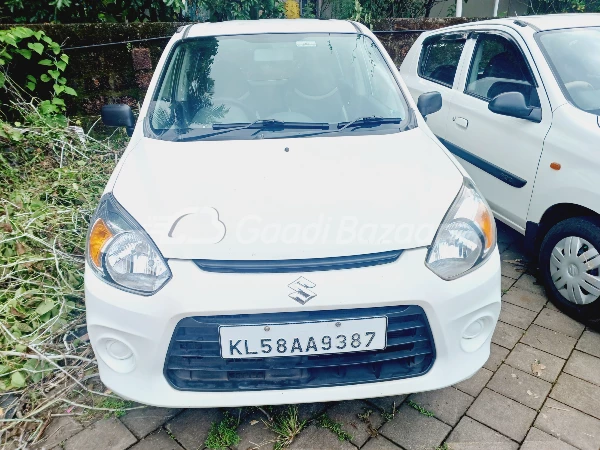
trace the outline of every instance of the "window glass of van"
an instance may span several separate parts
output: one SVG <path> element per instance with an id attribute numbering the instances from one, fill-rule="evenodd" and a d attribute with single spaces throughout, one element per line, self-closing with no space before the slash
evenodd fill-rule
<path id="1" fill-rule="evenodd" d="M 540 107 L 540 102 L 535 84 L 527 63 L 517 46 L 510 40 L 495 34 L 481 34 L 478 38 L 471 64 L 465 92 L 488 101 L 505 92 L 522 92 L 528 106 Z"/>
<path id="2" fill-rule="evenodd" d="M 448 87 L 452 87 L 455 76 L 465 42 L 465 38 L 460 35 L 445 35 L 440 37 L 437 36 L 430 40 L 425 42 L 419 63 L 419 67 L 418 72 L 421 77 L 444 85 Z"/>

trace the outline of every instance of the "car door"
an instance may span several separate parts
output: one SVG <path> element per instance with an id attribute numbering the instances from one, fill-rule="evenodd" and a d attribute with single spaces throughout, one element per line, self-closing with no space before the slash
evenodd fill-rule
<path id="1" fill-rule="evenodd" d="M 472 48 L 468 70 L 464 70 L 456 94 L 448 99 L 449 114 L 447 118 L 448 123 L 444 135 L 440 137 L 449 150 L 456 155 L 475 181 L 497 216 L 515 229 L 524 232 L 529 204 L 545 137 L 550 127 L 552 116 L 549 101 L 524 43 L 518 35 L 498 30 L 474 31 L 468 38 L 476 40 L 467 48 Z M 521 92 L 528 106 L 541 108 L 541 122 L 497 114 L 490 111 L 487 106 L 494 97 L 506 92 Z"/>
<path id="2" fill-rule="evenodd" d="M 427 92 L 438 91 L 442 96 L 443 101 L 441 110 L 427 117 L 427 123 L 436 135 L 443 137 L 449 113 L 448 100 L 455 92 L 453 88 L 457 79 L 461 65 L 463 50 L 468 36 L 466 32 L 455 32 L 436 34 L 425 38 L 421 45 L 414 45 L 401 67 L 400 72 L 408 87 L 411 95 L 416 101 L 420 95 Z"/>

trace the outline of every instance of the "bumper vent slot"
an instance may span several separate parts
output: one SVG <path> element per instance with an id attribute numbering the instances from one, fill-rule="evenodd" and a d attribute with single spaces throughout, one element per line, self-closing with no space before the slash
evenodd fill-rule
<path id="1" fill-rule="evenodd" d="M 165 361 L 164 374 L 169 383 L 177 390 L 214 392 L 219 391 L 285 389 L 346 385 L 402 379 L 419 376 L 428 372 L 435 359 L 435 348 L 430 328 L 424 310 L 417 306 L 388 307 L 342 310 L 224 316 L 190 317 L 181 320 L 175 328 Z M 384 350 L 339 354 L 251 359 L 224 359 L 220 357 L 219 325 L 247 325 L 267 323 L 280 323 L 372 317 L 384 315 L 388 317 L 387 346 Z"/>
<path id="2" fill-rule="evenodd" d="M 271 260 L 214 260 L 198 259 L 194 260 L 195 264 L 201 269 L 208 272 L 231 273 L 283 273 L 337 270 L 372 266 L 390 263 L 396 261 L 402 253 L 402 250 L 384 252 L 360 255 L 327 258 L 305 259 Z"/>

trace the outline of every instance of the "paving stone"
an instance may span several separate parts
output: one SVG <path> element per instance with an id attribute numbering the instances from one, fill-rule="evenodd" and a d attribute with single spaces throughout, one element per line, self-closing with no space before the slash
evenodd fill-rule
<path id="1" fill-rule="evenodd" d="M 572 337 L 576 339 L 580 337 L 584 330 L 585 326 L 571 318 L 561 312 L 546 308 L 544 308 L 535 320 L 535 324 Z"/>
<path id="2" fill-rule="evenodd" d="M 526 332 L 521 341 L 522 342 L 531 346 L 565 359 L 568 358 L 576 343 L 576 339 L 560 333 L 540 327 L 534 324 Z"/>
<path id="3" fill-rule="evenodd" d="M 316 425 L 310 425 L 299 434 L 288 448 L 291 450 L 313 450 L 317 449 L 338 450 L 356 450 L 356 447 L 348 441 L 340 441 L 334 433 L 326 429 L 317 427 Z"/>
<path id="4" fill-rule="evenodd" d="M 398 411 L 394 419 L 387 423 L 380 429 L 380 433 L 398 445 L 407 450 L 421 450 L 434 448 L 441 445 L 451 428 L 451 427 L 435 418 L 426 416 L 404 403 Z"/>
<path id="5" fill-rule="evenodd" d="M 504 293 L 508 291 L 513 285 L 515 282 L 515 280 L 511 278 L 503 276 L 501 276 L 501 292 Z"/>
<path id="6" fill-rule="evenodd" d="M 545 295 L 541 295 L 524 289 L 520 289 L 515 286 L 510 289 L 506 294 L 502 296 L 502 303 L 506 302 L 537 312 L 541 311 L 548 301 Z"/>
<path id="7" fill-rule="evenodd" d="M 139 439 L 140 439 L 161 426 L 181 411 L 182 409 L 149 407 L 148 408 L 136 409 L 130 411 L 120 419 L 129 430 Z"/>
<path id="8" fill-rule="evenodd" d="M 586 330 L 581 337 L 576 345 L 576 349 L 600 358 L 600 334 L 592 331 Z"/>
<path id="9" fill-rule="evenodd" d="M 506 364 L 521 370 L 527 373 L 532 373 L 532 365 L 538 362 L 545 366 L 538 378 L 551 382 L 556 381 L 565 363 L 565 360 L 535 348 L 519 343 L 506 359 Z"/>
<path id="10" fill-rule="evenodd" d="M 484 369 L 485 368 L 493 372 L 497 370 L 498 368 L 509 354 L 509 350 L 502 347 L 491 342 L 490 356 L 484 365 Z"/>
<path id="11" fill-rule="evenodd" d="M 370 439 L 360 450 L 403 450 L 392 442 L 381 435 L 379 435 Z"/>
<path id="12" fill-rule="evenodd" d="M 485 368 L 481 368 L 478 372 L 470 378 L 463 381 L 453 386 L 455 387 L 463 392 L 475 397 L 481 392 L 492 376 L 493 372 Z"/>
<path id="13" fill-rule="evenodd" d="M 381 397 L 366 399 L 366 401 L 372 404 L 381 410 L 390 413 L 394 408 L 398 409 L 408 396 L 409 395 L 400 395 L 396 396 Z"/>
<path id="14" fill-rule="evenodd" d="M 340 424 L 343 430 L 352 435 L 351 442 L 360 447 L 368 440 L 371 435 L 369 431 L 368 424 L 360 420 L 357 415 L 365 412 L 365 410 L 374 409 L 368 404 L 360 400 L 346 401 L 341 402 L 327 410 L 326 414 L 335 422 Z M 369 418 L 374 429 L 378 429 L 383 423 L 383 419 L 379 412 L 373 412 Z"/>
<path id="15" fill-rule="evenodd" d="M 184 450 L 173 438 L 171 438 L 165 430 L 161 429 L 159 431 L 151 434 L 147 436 L 129 449 L 132 450 Z"/>
<path id="16" fill-rule="evenodd" d="M 68 439 L 64 445 L 64 450 L 123 450 L 131 446 L 137 441 L 134 435 L 116 418 L 110 418 L 97 421 L 79 433 Z"/>
<path id="17" fill-rule="evenodd" d="M 527 261 L 524 258 L 523 254 L 511 248 L 504 251 L 501 255 L 501 275 L 517 280 L 526 270 Z"/>
<path id="18" fill-rule="evenodd" d="M 411 395 L 410 399 L 427 410 L 434 413 L 436 418 L 451 426 L 455 426 L 475 399 L 473 397 L 460 391 L 453 387 L 447 387 L 447 388 L 419 393 Z"/>
<path id="19" fill-rule="evenodd" d="M 487 387 L 492 390 L 536 410 L 540 408 L 552 387 L 550 383 L 532 375 L 522 371 L 503 364 L 493 376 Z"/>
<path id="20" fill-rule="evenodd" d="M 492 342 L 508 349 L 512 349 L 515 345 L 521 338 L 524 332 L 524 330 L 502 322 L 498 322 L 495 329 L 494 333 L 492 337 Z"/>
<path id="21" fill-rule="evenodd" d="M 550 397 L 560 402 L 600 419 L 600 387 L 577 378 L 563 372 L 559 378 L 552 391 Z"/>
<path id="22" fill-rule="evenodd" d="M 482 392 L 467 412 L 468 416 L 519 442 L 525 438 L 527 432 L 534 420 L 537 412 L 525 406 L 486 388 Z"/>
<path id="23" fill-rule="evenodd" d="M 72 417 L 66 416 L 58 417 L 52 420 L 44 432 L 43 437 L 34 448 L 39 448 L 50 449 L 58 445 L 83 430 L 83 426 L 76 420 Z"/>
<path id="24" fill-rule="evenodd" d="M 500 321 L 525 330 L 529 327 L 536 317 L 536 312 L 503 301 L 501 306 Z"/>
<path id="25" fill-rule="evenodd" d="M 567 373 L 600 386 L 600 359 L 582 352 L 574 351 L 567 363 L 564 370 Z"/>
<path id="26" fill-rule="evenodd" d="M 533 275 L 529 274 L 523 274 L 514 285 L 515 287 L 529 291 L 542 296 L 545 296 L 545 292 L 544 287 L 540 284 L 538 284 L 537 280 Z"/>
<path id="27" fill-rule="evenodd" d="M 545 432 L 582 450 L 598 450 L 600 447 L 600 420 L 596 419 L 559 402 L 549 398 L 540 412 L 535 422 L 535 427 Z"/>
<path id="28" fill-rule="evenodd" d="M 576 448 L 544 432 L 532 426 L 520 450 L 577 450 Z"/>
<path id="29" fill-rule="evenodd" d="M 167 423 L 166 428 L 186 450 L 195 450 L 203 446 L 206 439 L 212 423 L 220 421 L 223 417 L 222 413 L 217 409 L 212 408 L 208 409 L 188 409 L 183 412 Z"/>
<path id="30" fill-rule="evenodd" d="M 261 448 L 268 449 L 273 448 L 273 444 L 278 436 L 268 428 L 263 421 L 265 418 L 264 414 L 260 412 L 254 412 L 243 418 L 237 430 L 241 442 L 231 448 L 238 450 L 247 450 Z"/>
<path id="31" fill-rule="evenodd" d="M 490 428 L 468 417 L 464 416 L 446 440 L 449 448 L 453 450 L 517 450 L 519 446 L 514 442 Z"/>

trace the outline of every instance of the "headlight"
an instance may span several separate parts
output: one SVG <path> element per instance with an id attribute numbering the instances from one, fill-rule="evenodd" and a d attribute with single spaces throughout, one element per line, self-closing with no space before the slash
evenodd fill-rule
<path id="1" fill-rule="evenodd" d="M 470 179 L 465 179 L 462 188 L 448 211 L 437 232 L 426 259 L 426 266 L 444 280 L 452 280 L 467 274 L 487 259 L 494 249 L 496 244 L 496 231 L 494 219 L 491 210 Z"/>
<path id="2" fill-rule="evenodd" d="M 88 235 L 86 259 L 91 268 L 97 276 L 106 282 L 120 289 L 142 295 L 151 295 L 158 291 L 171 277 L 171 273 L 166 262 L 151 239 L 141 227 L 124 209 L 116 200 L 110 192 L 102 198 L 99 206 L 92 220 Z"/>

